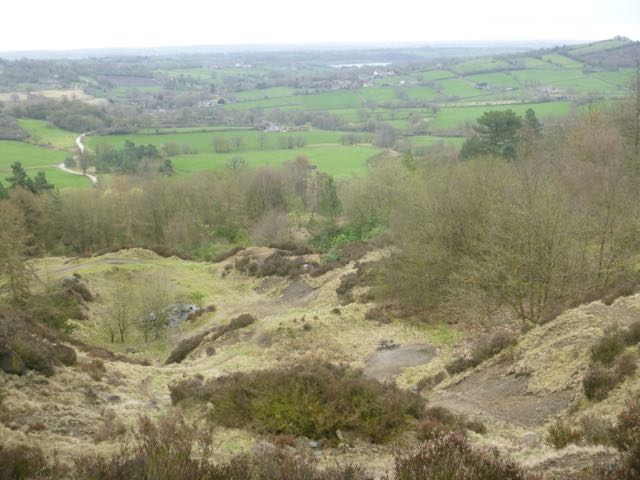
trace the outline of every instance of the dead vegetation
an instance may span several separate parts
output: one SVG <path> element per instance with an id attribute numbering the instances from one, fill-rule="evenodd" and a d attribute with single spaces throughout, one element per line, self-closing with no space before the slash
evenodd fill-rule
<path id="1" fill-rule="evenodd" d="M 207 353 L 209 355 L 215 354 L 215 348 L 211 344 L 226 334 L 243 328 L 255 323 L 256 319 L 252 315 L 244 313 L 234 318 L 226 325 L 212 328 L 206 331 L 181 341 L 165 361 L 165 365 L 182 362 L 192 351 L 199 347 L 206 338 L 209 343 Z"/>

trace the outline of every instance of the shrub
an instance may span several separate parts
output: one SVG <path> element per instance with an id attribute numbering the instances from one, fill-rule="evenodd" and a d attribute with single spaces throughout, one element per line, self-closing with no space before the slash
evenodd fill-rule
<path id="1" fill-rule="evenodd" d="M 618 385 L 619 381 L 616 375 L 611 371 L 599 365 L 593 365 L 588 371 L 583 380 L 583 387 L 586 397 L 591 400 L 601 401 L 607 397 L 609 392 Z"/>
<path id="2" fill-rule="evenodd" d="M 615 371 L 617 376 L 621 381 L 625 378 L 631 376 L 635 374 L 637 369 L 637 356 L 633 353 L 629 352 L 623 354 L 617 359 L 615 367 Z"/>
<path id="3" fill-rule="evenodd" d="M 201 343 L 206 335 L 206 333 L 202 333 L 186 339 L 182 340 L 171 353 L 165 362 L 165 366 L 172 363 L 179 363 L 183 361 L 187 356 L 190 353 L 198 347 Z"/>
<path id="4" fill-rule="evenodd" d="M 468 358 L 461 357 L 456 359 L 446 365 L 445 366 L 446 371 L 451 375 L 457 374 L 462 372 L 470 368 L 472 368 L 477 365 L 472 359 Z"/>
<path id="5" fill-rule="evenodd" d="M 627 345 L 634 345 L 640 342 L 640 321 L 635 321 L 629 325 L 625 333 L 625 341 Z"/>
<path id="6" fill-rule="evenodd" d="M 0 444 L 0 479 L 15 480 L 30 479 L 36 477 L 44 471 L 46 464 L 45 458 L 40 448 L 23 445 L 8 447 Z"/>
<path id="7" fill-rule="evenodd" d="M 594 345 L 591 350 L 591 357 L 593 361 L 602 363 L 604 365 L 611 365 L 616 358 L 625 350 L 625 343 L 621 334 L 617 333 L 611 333 L 600 338 Z"/>
<path id="8" fill-rule="evenodd" d="M 88 362 L 82 362 L 78 364 L 78 368 L 88 374 L 92 379 L 99 382 L 106 373 L 106 371 L 103 360 L 98 359 L 93 359 Z"/>
<path id="9" fill-rule="evenodd" d="M 416 389 L 419 392 L 432 389 L 435 386 L 440 383 L 445 379 L 447 375 L 445 371 L 441 371 L 433 375 L 424 377 L 417 382 Z"/>
<path id="10" fill-rule="evenodd" d="M 599 416 L 589 415 L 585 415 L 580 420 L 580 428 L 585 442 L 595 445 L 607 445 L 611 443 L 611 435 L 612 427 L 611 423 L 604 418 Z"/>
<path id="11" fill-rule="evenodd" d="M 174 405 L 184 400 L 196 397 L 200 392 L 203 385 L 203 379 L 200 375 L 175 381 L 168 385 L 171 400 Z"/>
<path id="12" fill-rule="evenodd" d="M 213 257 L 212 262 L 213 263 L 219 263 L 229 258 L 245 248 L 244 247 L 238 246 L 237 246 L 225 251 L 220 253 Z"/>
<path id="13" fill-rule="evenodd" d="M 395 480 L 455 480 L 459 479 L 470 480 L 525 480 L 527 476 L 516 463 L 501 458 L 495 450 L 487 450 L 472 446 L 461 433 L 452 432 L 438 437 L 429 442 L 425 443 L 415 451 L 399 455 L 395 460 Z"/>
<path id="14" fill-rule="evenodd" d="M 574 444 L 578 444 L 582 438 L 582 434 L 580 430 L 571 427 L 560 419 L 558 419 L 549 427 L 546 438 L 547 443 L 557 449 L 561 449 L 572 443 Z"/>
<path id="15" fill-rule="evenodd" d="M 486 433 L 486 426 L 478 419 L 469 420 L 466 416 L 452 412 L 444 407 L 437 406 L 426 409 L 424 413 L 425 419 L 429 419 L 447 427 L 449 430 L 453 430 L 463 432 L 466 430 L 470 430 L 481 434 Z"/>
<path id="16" fill-rule="evenodd" d="M 240 329 L 255 323 L 256 318 L 249 314 L 244 313 L 234 318 L 226 325 L 220 327 L 216 327 L 194 336 L 187 339 L 182 340 L 171 353 L 165 362 L 165 366 L 171 363 L 179 363 L 185 359 L 192 351 L 199 347 L 202 342 L 207 335 L 212 334 L 211 341 L 216 340 L 226 333 Z M 210 345 L 206 353 L 211 356 L 209 348 L 213 348 L 214 353 L 216 348 Z"/>
<path id="17" fill-rule="evenodd" d="M 425 418 L 418 423 L 416 427 L 416 436 L 419 441 L 430 441 L 442 436 L 452 431 L 452 428 L 436 419 L 432 418 Z"/>
<path id="18" fill-rule="evenodd" d="M 420 418 L 425 401 L 416 394 L 400 390 L 394 386 L 381 383 L 363 376 L 362 372 L 322 363 L 304 363 L 288 367 L 247 373 L 238 373 L 209 380 L 192 395 L 196 399 L 213 403 L 215 407 L 209 416 L 212 422 L 232 428 L 249 428 L 262 433 L 283 434 L 336 440 L 336 431 L 348 432 L 381 443 L 407 424 L 407 417 Z"/>
<path id="19" fill-rule="evenodd" d="M 240 329 L 255 323 L 256 318 L 250 314 L 245 313 L 238 316 L 232 319 L 228 324 L 227 331 L 231 331 Z"/>
<path id="20" fill-rule="evenodd" d="M 619 478 L 629 479 L 640 478 L 640 401 L 636 398 L 630 401 L 625 409 L 619 415 L 614 429 L 612 433 L 612 439 L 613 443 L 621 452 L 623 456 L 622 474 Z"/>
<path id="21" fill-rule="evenodd" d="M 517 337 L 512 333 L 506 330 L 498 330 L 490 336 L 482 338 L 474 347 L 471 356 L 475 366 L 494 356 L 509 346 L 514 345 L 517 341 Z"/>
<path id="22" fill-rule="evenodd" d="M 113 439 L 121 436 L 126 433 L 126 427 L 116 416 L 115 412 L 111 410 L 108 410 L 104 412 L 103 411 L 102 422 L 94 434 L 93 440 L 96 444 L 104 441 Z"/>
<path id="23" fill-rule="evenodd" d="M 517 343 L 517 337 L 512 333 L 506 330 L 498 330 L 490 336 L 486 336 L 480 339 L 473 347 L 470 358 L 463 357 L 456 359 L 444 367 L 448 373 L 452 375 L 476 366 L 499 353 L 504 349 Z"/>

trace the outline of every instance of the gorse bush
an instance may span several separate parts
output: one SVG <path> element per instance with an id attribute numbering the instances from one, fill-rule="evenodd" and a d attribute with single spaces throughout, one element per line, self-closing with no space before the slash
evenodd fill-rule
<path id="1" fill-rule="evenodd" d="M 408 424 L 409 419 L 421 418 L 425 400 L 417 395 L 364 377 L 361 372 L 326 364 L 306 363 L 289 367 L 248 373 L 238 373 L 209 380 L 198 387 L 189 385 L 193 399 L 210 402 L 215 406 L 208 417 L 213 423 L 234 428 L 249 428 L 258 432 L 302 436 L 335 440 L 337 430 L 382 443 Z M 176 398 L 185 398 L 185 394 L 175 394 Z"/>

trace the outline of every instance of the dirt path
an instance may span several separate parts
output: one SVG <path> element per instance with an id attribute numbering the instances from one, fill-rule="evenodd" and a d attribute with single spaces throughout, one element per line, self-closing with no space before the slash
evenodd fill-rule
<path id="1" fill-rule="evenodd" d="M 153 264 L 153 260 L 145 261 L 147 260 L 131 259 L 119 259 L 116 258 L 112 259 L 102 259 L 93 261 L 89 261 L 81 264 L 73 265 L 56 269 L 51 273 L 57 274 L 61 274 L 65 273 L 72 272 L 82 269 L 99 265 L 107 264 L 112 265 L 120 265 L 125 264 L 129 265 L 134 264 Z"/>
<path id="2" fill-rule="evenodd" d="M 574 395 L 572 391 L 554 393 L 546 395 L 535 395 L 527 394 L 528 377 L 504 373 L 500 367 L 495 366 L 472 374 L 445 391 L 438 392 L 430 401 L 430 405 L 439 405 L 460 413 L 473 416 L 482 416 L 489 419 L 505 422 L 528 428 L 542 425 L 569 406 L 573 399 Z"/>
<path id="3" fill-rule="evenodd" d="M 90 179 L 93 185 L 96 187 L 98 180 L 97 176 L 88 173 L 84 173 L 80 171 L 70 169 L 66 167 L 64 163 L 61 163 L 56 166 L 61 170 L 68 173 L 73 174 L 85 176 Z M 83 154 L 85 150 L 85 147 L 82 141 L 86 134 L 87 133 L 83 133 L 75 139 L 76 144 L 81 154 Z M 77 160 L 78 156 L 73 157 Z"/>

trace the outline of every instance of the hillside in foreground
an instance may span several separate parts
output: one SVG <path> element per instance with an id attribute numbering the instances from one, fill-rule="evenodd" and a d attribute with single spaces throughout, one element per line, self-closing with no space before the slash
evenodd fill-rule
<path id="1" fill-rule="evenodd" d="M 397 317 L 393 310 L 382 316 L 372 315 L 374 305 L 366 302 L 367 285 L 358 286 L 347 299 L 340 283 L 367 261 L 375 261 L 381 253 L 374 251 L 361 260 L 313 277 L 303 273 L 293 279 L 270 274 L 258 279 L 236 269 L 245 257 L 260 264 L 275 251 L 252 247 L 216 264 L 162 258 L 147 250 L 134 249 L 87 259 L 49 258 L 33 261 L 40 276 L 55 279 L 79 278 L 95 299 L 86 303 L 86 320 L 75 321 L 72 335 L 52 344 L 73 349 L 75 359 L 45 375 L 32 370 L 21 376 L 1 374 L 3 413 L 0 423 L 0 441 L 6 445 L 26 444 L 40 447 L 63 463 L 78 455 L 111 454 L 131 435 L 140 414 L 157 418 L 176 410 L 198 423 L 214 417 L 217 405 L 189 398 L 203 382 L 261 370 L 327 362 L 365 371 L 363 376 L 389 383 L 419 394 L 429 407 L 441 406 L 485 426 L 468 433 L 474 443 L 495 447 L 532 471 L 544 471 L 548 478 L 566 478 L 572 471 L 594 464 L 607 464 L 615 455 L 610 447 L 572 444 L 558 451 L 547 443 L 548 430 L 559 418 L 574 426 L 595 415 L 606 420 L 615 418 L 640 382 L 634 373 L 602 401 L 588 401 L 581 386 L 589 367 L 591 347 L 612 327 L 626 328 L 639 318 L 640 300 L 637 296 L 619 298 L 609 306 L 597 301 L 566 312 L 554 320 L 521 336 L 518 342 L 478 366 L 461 373 L 447 374 L 443 367 L 469 349 L 483 329 L 479 325 L 476 332 L 453 324 L 426 324 Z M 376 476 L 391 471 L 397 448 L 411 448 L 417 443 L 411 421 L 395 433 L 393 443 L 374 441 L 348 425 L 316 437 L 291 434 L 276 436 L 255 425 L 235 428 L 220 422 L 214 425 L 212 455 L 219 460 L 264 444 L 285 444 L 295 456 L 309 452 L 325 467 L 356 462 Z M 107 309 L 126 289 L 159 275 L 166 277 L 176 292 L 202 292 L 201 305 L 215 305 L 196 318 L 166 329 L 158 340 L 145 341 L 133 335 L 123 344 L 111 343 L 105 327 L 114 311 Z M 174 348 L 184 340 L 196 338 L 179 363 L 165 363 Z M 2 312 L 1 326 L 12 343 L 10 324 L 18 321 L 19 313 Z M 423 379 L 440 373 L 440 382 L 428 389 Z M 221 329 L 246 313 L 252 319 Z M 168 388 L 183 381 L 184 391 Z M 300 261 L 312 262 L 311 255 Z"/>

